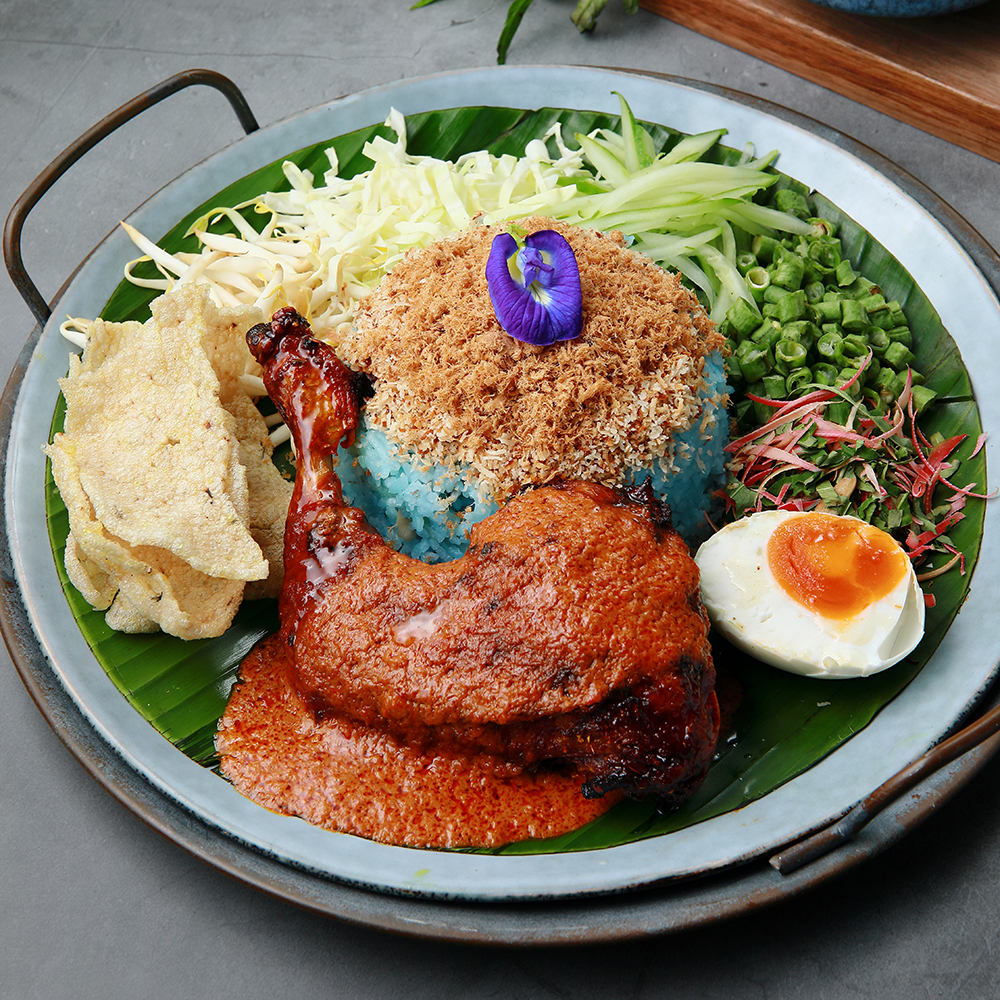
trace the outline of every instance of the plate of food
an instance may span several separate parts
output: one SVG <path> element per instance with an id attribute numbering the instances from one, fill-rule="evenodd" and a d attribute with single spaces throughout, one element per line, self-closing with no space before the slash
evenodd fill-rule
<path id="1" fill-rule="evenodd" d="M 988 335 L 1000 318 L 995 254 L 931 195 L 837 134 L 756 100 L 683 81 L 605 70 L 529 67 L 451 73 L 368 91 L 286 119 L 215 154 L 150 198 L 80 266 L 34 346 L 12 408 L 5 485 L 8 542 L 24 618 L 60 691 L 118 765 L 211 837 L 210 861 L 245 851 L 275 871 L 434 905 L 578 902 L 729 873 L 830 824 L 951 732 L 975 709 L 996 675 L 1000 640 L 983 632 L 998 565 L 986 467 L 998 401 L 980 392 L 997 366 Z"/>

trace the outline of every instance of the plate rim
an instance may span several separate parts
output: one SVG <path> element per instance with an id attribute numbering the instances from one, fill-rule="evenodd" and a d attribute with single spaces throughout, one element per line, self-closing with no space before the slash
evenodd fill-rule
<path id="1" fill-rule="evenodd" d="M 533 69 L 595 73 L 606 72 L 656 80 L 726 98 L 775 118 L 786 121 L 831 140 L 857 158 L 873 167 L 916 201 L 939 222 L 949 230 L 997 295 L 1000 290 L 1000 261 L 995 252 L 970 225 L 941 199 L 920 182 L 869 148 L 810 118 L 762 99 L 733 90 L 669 75 L 598 67 L 517 67 L 528 72 Z M 467 70 L 438 74 L 370 89 L 360 94 L 373 95 L 425 80 L 449 79 L 461 75 L 486 72 L 490 74 L 511 72 L 505 69 Z M 286 122 L 317 111 L 336 107 L 342 102 L 358 95 L 350 95 L 314 109 L 308 109 L 281 121 Z M 9 402 L 12 420 L 21 378 L 12 389 L 10 382 L 4 396 L 6 406 Z M 3 614 L 4 633 L 10 647 L 11 641 L 8 634 L 16 614 L 8 607 Z M 9 530 L 3 534 L 5 575 L 11 561 L 9 548 L 10 536 Z M 23 358 L 25 369 L 31 353 L 31 337 L 18 363 L 20 367 Z M 4 463 L 4 498 L 6 518 L 6 458 L 6 453 L 2 459 Z M 42 328 L 37 328 L 33 336 L 36 341 L 43 334 Z M 44 658 L 46 654 L 39 643 L 36 650 Z M 965 714 L 973 710 L 974 700 L 965 708 Z M 982 696 L 985 687 L 977 693 L 977 698 Z M 384 891 L 393 891 L 383 886 L 377 886 Z M 927 202 L 934 206 L 934 210 L 928 208 Z M 289 862 L 278 861 L 279 866 Z M 13 581 L 14 575 L 12 571 L 9 578 Z M 13 398 L 7 398 L 13 390 Z M 282 123 L 277 121 L 271 128 Z M 57 673 L 53 670 L 54 677 L 58 677 Z M 325 880 L 329 875 L 321 875 Z M 407 891 L 397 887 L 397 891 Z"/>
<path id="2" fill-rule="evenodd" d="M 640 892 L 543 903 L 529 901 L 501 905 L 463 901 L 443 901 L 375 892 L 302 870 L 271 858 L 213 829 L 145 781 L 102 740 L 49 669 L 15 586 L 5 586 L 0 594 L 0 626 L 17 671 L 36 706 L 69 752 L 112 797 L 163 837 L 202 862 L 267 895 L 340 922 L 414 938 L 454 943 L 541 947 L 623 942 L 693 929 L 766 909 L 828 882 L 891 848 L 967 785 L 1000 750 L 1000 732 L 886 807 L 854 840 L 789 875 L 781 875 L 760 858 L 731 871 Z M 0 404 L 0 433 L 8 430 L 12 386 L 9 382 Z M 0 564 L 8 585 L 9 550 L 6 537 L 0 535 Z"/>

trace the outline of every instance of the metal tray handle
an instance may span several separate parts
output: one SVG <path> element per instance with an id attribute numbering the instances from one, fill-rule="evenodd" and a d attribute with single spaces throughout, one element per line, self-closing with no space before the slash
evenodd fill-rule
<path id="1" fill-rule="evenodd" d="M 80 136 L 48 165 L 15 203 L 6 220 L 3 237 L 3 252 L 6 266 L 16 288 L 39 323 L 44 326 L 51 314 L 50 308 L 25 270 L 21 252 L 21 232 L 27 216 L 40 199 L 67 170 L 88 151 L 122 125 L 172 94 L 194 85 L 210 86 L 220 91 L 228 100 L 246 134 L 256 131 L 259 126 L 243 94 L 231 80 L 215 71 L 194 69 L 176 74 L 146 91 L 120 107 Z"/>

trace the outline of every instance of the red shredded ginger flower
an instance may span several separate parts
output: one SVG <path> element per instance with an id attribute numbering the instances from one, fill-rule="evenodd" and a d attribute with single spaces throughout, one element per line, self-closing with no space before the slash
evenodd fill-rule
<path id="1" fill-rule="evenodd" d="M 733 456 L 729 466 L 731 477 L 725 496 L 729 513 L 768 508 L 799 511 L 819 508 L 854 514 L 896 533 L 915 564 L 935 553 L 950 553 L 948 565 L 932 572 L 936 576 L 958 562 L 964 575 L 964 559 L 944 534 L 965 516 L 961 511 L 969 497 L 987 498 L 970 487 L 955 486 L 949 479 L 959 465 L 952 457 L 967 435 L 960 435 L 932 444 L 918 428 L 912 394 L 912 373 L 908 371 L 905 387 L 889 414 L 872 413 L 861 399 L 855 401 L 849 392 L 867 367 L 867 360 L 849 381 L 835 389 L 818 389 L 797 399 L 775 401 L 750 395 L 751 400 L 774 408 L 774 415 L 760 426 L 732 441 L 725 450 Z M 843 425 L 825 416 L 828 405 L 840 399 L 851 403 L 850 415 Z M 940 485 L 951 491 L 948 500 L 935 506 L 934 493 Z M 980 452 L 985 438 L 979 437 L 972 455 Z"/>

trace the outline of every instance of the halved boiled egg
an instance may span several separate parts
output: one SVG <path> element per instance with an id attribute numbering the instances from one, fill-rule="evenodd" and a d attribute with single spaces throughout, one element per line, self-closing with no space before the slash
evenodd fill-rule
<path id="1" fill-rule="evenodd" d="M 862 677 L 890 667 L 916 648 L 924 632 L 924 598 L 908 556 L 892 536 L 854 517 L 815 512 L 761 511 L 725 526 L 702 545 L 694 558 L 700 569 L 702 599 L 714 627 L 732 643 L 758 659 L 788 671 L 821 678 Z"/>

